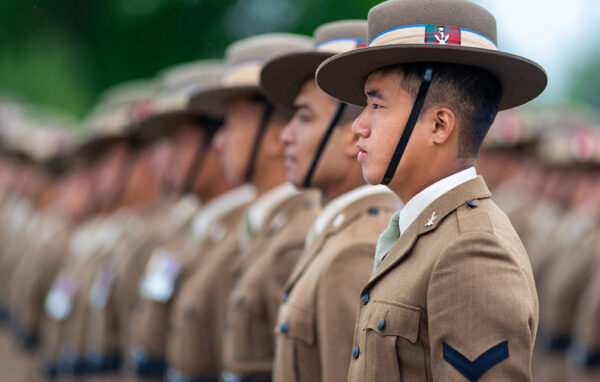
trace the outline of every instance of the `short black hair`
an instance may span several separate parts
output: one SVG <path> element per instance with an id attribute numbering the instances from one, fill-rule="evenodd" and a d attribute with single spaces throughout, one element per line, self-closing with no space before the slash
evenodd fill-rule
<path id="1" fill-rule="evenodd" d="M 385 67 L 378 71 L 386 75 L 390 73 L 399 73 L 402 77 L 401 87 L 415 99 L 425 72 L 428 67 L 433 68 L 433 77 L 421 115 L 433 106 L 442 106 L 450 108 L 455 114 L 460 126 L 459 135 L 459 157 L 464 158 L 472 157 L 477 158 L 480 147 L 498 112 L 499 106 L 503 93 L 502 87 L 496 76 L 483 69 L 472 66 L 447 63 L 410 63 Z"/>

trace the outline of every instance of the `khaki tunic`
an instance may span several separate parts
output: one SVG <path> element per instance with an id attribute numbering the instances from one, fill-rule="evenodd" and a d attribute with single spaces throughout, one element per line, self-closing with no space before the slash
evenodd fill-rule
<path id="1" fill-rule="evenodd" d="M 531 357 L 535 340 L 538 320 L 538 304 L 534 281 L 527 253 L 508 219 L 492 200 L 484 180 L 480 177 L 458 186 L 440 197 L 425 209 L 401 236 L 361 292 L 361 303 L 355 330 L 353 347 L 347 348 L 347 355 L 352 357 L 348 381 L 416 381 L 531 381 Z"/>
<path id="2" fill-rule="evenodd" d="M 99 289 L 106 300 L 94 304 L 90 295 L 86 304 L 88 309 L 87 320 L 82 335 L 84 339 L 84 353 L 87 369 L 86 381 L 114 381 L 123 366 L 123 361 L 131 341 L 133 329 L 139 324 L 132 319 L 141 307 L 141 300 L 139 294 L 139 284 L 147 263 L 156 248 L 170 241 L 181 242 L 187 237 L 190 221 L 197 205 L 193 198 L 184 197 L 177 199 L 167 199 L 153 208 L 134 215 L 129 212 L 121 212 L 124 216 L 118 223 L 127 233 L 95 270 L 94 282 L 101 287 L 103 277 L 107 278 L 105 285 Z M 183 210 L 183 214 L 176 212 Z"/>
<path id="3" fill-rule="evenodd" d="M 39 242 L 35 243 L 36 248 L 21 259 L 15 268 L 12 276 L 10 293 L 11 323 L 14 338 L 18 343 L 20 349 L 16 350 L 19 360 L 18 365 L 11 365 L 15 374 L 13 379 L 25 382 L 32 381 L 37 372 L 37 361 L 35 357 L 35 352 L 40 340 L 40 326 L 44 313 L 44 300 L 53 280 L 66 252 L 69 236 L 64 226 L 54 219 L 46 219 L 45 224 L 41 228 L 44 232 L 38 232 Z"/>
<path id="4" fill-rule="evenodd" d="M 373 256 L 379 234 L 386 228 L 392 215 L 400 206 L 396 196 L 388 192 L 381 192 L 363 197 L 344 207 L 328 224 L 303 253 L 286 285 L 283 300 L 277 318 L 275 357 L 273 369 L 273 379 L 277 382 L 319 382 L 346 381 L 350 355 L 342 349 L 348 349 L 351 345 L 354 320 L 358 307 L 358 296 L 360 289 L 368 279 L 373 267 Z"/>
<path id="5" fill-rule="evenodd" d="M 283 296 L 283 288 L 304 246 L 306 235 L 319 211 L 319 193 L 315 191 L 306 191 L 287 200 L 272 211 L 265 225 L 252 241 L 251 246 L 242 252 L 240 261 L 236 268 L 234 287 L 229 298 L 223 344 L 223 355 L 224 372 L 244 377 L 253 376 L 271 377 L 274 349 L 274 341 L 273 328 L 276 322 L 277 312 Z"/>
<path id="6" fill-rule="evenodd" d="M 594 236 L 592 254 L 593 258 L 590 267 L 591 274 L 588 282 L 579 300 L 578 308 L 570 313 L 574 315 L 574 323 L 571 333 L 571 341 L 567 356 L 567 369 L 568 381 L 579 382 L 591 382 L 600 380 L 600 266 L 600 234 L 597 228 Z"/>
<path id="7" fill-rule="evenodd" d="M 169 373 L 178 372 L 194 376 L 207 376 L 212 378 L 218 375 L 221 364 L 221 341 L 223 329 L 225 303 L 231 287 L 233 267 L 239 255 L 239 228 L 246 205 L 242 205 L 225 214 L 219 221 L 214 223 L 207 237 L 200 246 L 202 252 L 201 259 L 185 277 L 172 303 L 173 307 L 169 321 L 166 354 L 170 368 Z M 165 358 L 165 349 L 160 349 L 158 356 Z M 167 322 L 163 322 L 162 327 L 167 328 Z"/>
<path id="8" fill-rule="evenodd" d="M 594 256 L 597 249 L 596 235 L 597 227 L 595 216 L 586 216 L 585 210 L 577 210 L 568 215 L 576 218 L 563 221 L 563 223 L 570 223 L 561 234 L 549 239 L 554 243 L 555 258 L 549 266 L 546 276 L 538 285 L 540 305 L 540 327 L 537 344 L 532 363 L 534 380 L 552 382 L 562 382 L 567 380 L 567 363 L 566 352 L 571 340 L 571 334 L 575 318 L 573 314 L 577 309 L 582 295 L 586 288 L 592 275 Z"/>

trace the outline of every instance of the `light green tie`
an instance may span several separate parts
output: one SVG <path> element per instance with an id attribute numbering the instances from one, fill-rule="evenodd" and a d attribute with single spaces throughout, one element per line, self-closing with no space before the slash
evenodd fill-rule
<path id="1" fill-rule="evenodd" d="M 252 223 L 250 219 L 250 215 L 248 211 L 246 211 L 243 216 L 239 226 L 240 232 L 239 248 L 240 247 L 241 251 L 249 246 L 252 239 L 253 234 L 253 230 Z"/>
<path id="2" fill-rule="evenodd" d="M 389 225 L 383 232 L 379 237 L 378 242 L 376 248 L 374 266 L 375 272 L 383 260 L 400 236 L 399 219 L 400 211 L 397 211 L 392 217 Z"/>

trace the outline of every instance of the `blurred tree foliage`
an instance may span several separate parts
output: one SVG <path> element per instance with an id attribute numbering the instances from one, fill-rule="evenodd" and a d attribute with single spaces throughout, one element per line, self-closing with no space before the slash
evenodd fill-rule
<path id="1" fill-rule="evenodd" d="M 342 19 L 357 18 L 366 19 L 368 9 L 380 1 L 376 0 L 91 0 L 0 0 L 0 91 L 6 90 L 22 94 L 29 102 L 49 105 L 80 117 L 92 106 L 100 92 L 113 85 L 126 80 L 153 76 L 160 70 L 172 65 L 198 59 L 222 57 L 225 47 L 234 40 L 259 33 L 279 31 L 291 31 L 310 35 L 316 27 L 325 22 Z"/>
<path id="2" fill-rule="evenodd" d="M 571 76 L 569 94 L 572 101 L 579 104 L 584 104 L 600 111 L 600 51 L 596 51 L 589 59 L 582 61 L 582 65 L 576 66 Z"/>

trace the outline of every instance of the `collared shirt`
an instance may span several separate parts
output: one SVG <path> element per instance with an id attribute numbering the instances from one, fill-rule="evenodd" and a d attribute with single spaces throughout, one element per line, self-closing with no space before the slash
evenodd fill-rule
<path id="1" fill-rule="evenodd" d="M 339 196 L 327 204 L 323 209 L 311 227 L 307 235 L 305 243 L 305 248 L 309 248 L 315 238 L 320 235 L 334 217 L 338 215 L 338 213 L 351 204 L 361 199 L 374 194 L 381 193 L 392 193 L 386 186 L 380 185 L 375 186 L 369 185 L 363 185 L 347 192 Z"/>
<path id="2" fill-rule="evenodd" d="M 198 211 L 193 221 L 191 231 L 193 237 L 198 241 L 203 240 L 208 234 L 211 225 L 218 221 L 223 216 L 234 209 L 254 199 L 256 195 L 256 191 L 253 185 L 247 184 L 233 189 L 217 197 L 209 202 L 202 208 Z"/>
<path id="3" fill-rule="evenodd" d="M 406 231 L 416 218 L 433 202 L 442 195 L 456 187 L 477 177 L 476 169 L 473 167 L 466 169 L 442 179 L 434 183 L 421 191 L 407 202 L 401 211 L 399 217 L 399 228 L 401 234 Z"/>

